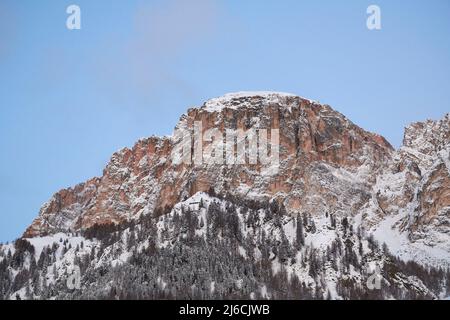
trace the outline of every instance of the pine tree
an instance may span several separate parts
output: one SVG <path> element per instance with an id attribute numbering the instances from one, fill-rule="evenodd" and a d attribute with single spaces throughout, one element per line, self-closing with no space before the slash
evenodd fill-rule
<path id="1" fill-rule="evenodd" d="M 32 295 L 29 282 L 28 282 L 25 288 L 25 297 L 27 300 L 31 300 L 33 299 L 33 295 Z"/>
<path id="2" fill-rule="evenodd" d="M 317 229 L 316 231 L 316 226 L 314 221 L 315 220 L 311 219 L 311 228 L 310 226 L 311 233 L 316 233 Z"/>
<path id="3" fill-rule="evenodd" d="M 336 219 L 333 214 L 330 214 L 329 217 L 330 217 L 330 221 L 331 229 L 336 229 Z"/>
<path id="4" fill-rule="evenodd" d="M 349 225 L 348 220 L 347 216 L 346 218 L 345 216 L 342 220 L 342 224 L 344 231 L 344 236 L 347 232 L 347 229 Z"/>
<path id="5" fill-rule="evenodd" d="M 305 243 L 304 230 L 303 226 L 303 222 L 299 214 L 297 216 L 296 222 L 297 220 L 296 231 L 296 247 L 298 250 L 302 248 L 303 247 Z"/>
<path id="6" fill-rule="evenodd" d="M 130 232 L 127 240 L 127 248 L 129 252 L 133 246 L 134 247 L 136 242 L 135 235 L 135 234 L 134 230 Z"/>
<path id="7" fill-rule="evenodd" d="M 290 247 L 289 242 L 286 236 L 283 228 L 281 228 L 281 241 L 278 252 L 278 256 L 281 263 L 282 263 L 286 262 L 289 257 L 291 257 Z"/>

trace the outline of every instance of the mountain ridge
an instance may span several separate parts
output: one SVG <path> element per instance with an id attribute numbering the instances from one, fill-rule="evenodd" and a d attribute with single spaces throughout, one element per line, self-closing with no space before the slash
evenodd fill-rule
<path id="1" fill-rule="evenodd" d="M 230 94 L 220 98 L 211 99 L 204 103 L 201 107 L 188 110 L 187 114 L 183 115 L 174 130 L 185 124 L 186 119 L 199 119 L 211 127 L 215 125 L 207 118 L 211 113 L 219 115 L 214 119 L 220 123 L 222 114 L 228 114 L 228 118 L 236 116 L 232 113 L 239 111 L 232 108 L 228 108 L 230 102 L 240 106 L 240 111 L 249 113 L 254 112 L 253 116 L 258 116 L 258 109 L 263 105 L 278 104 L 280 109 L 289 106 L 283 112 L 292 112 L 292 106 L 297 109 L 297 114 L 302 104 L 312 109 L 323 110 L 323 112 L 328 114 L 337 115 L 337 121 L 341 121 L 358 130 L 362 130 L 365 139 L 371 139 L 375 144 L 379 144 L 387 149 L 392 149 L 391 145 L 382 137 L 376 134 L 366 132 L 353 124 L 344 116 L 334 111 L 327 106 L 296 96 L 290 94 L 270 93 L 265 92 L 261 94 L 247 93 Z M 97 185 L 108 172 L 108 170 L 113 169 L 117 160 L 135 156 L 136 158 L 143 157 L 143 154 L 148 151 L 153 152 L 157 149 L 166 149 L 161 152 L 161 158 L 167 157 L 169 150 L 173 144 L 173 136 L 169 137 L 153 137 L 139 140 L 131 149 L 124 148 L 114 154 L 105 169 L 102 177 L 93 178 L 85 182 L 78 185 L 73 189 L 63 189 L 49 201 L 53 204 L 49 206 L 44 205 L 40 212 L 45 213 L 48 208 L 52 211 L 59 211 L 63 210 L 64 204 L 60 209 L 61 200 L 66 199 L 69 205 L 76 204 L 75 196 L 71 191 L 79 188 L 85 185 L 87 194 L 92 198 L 91 192 L 98 187 Z M 219 102 L 224 104 L 223 109 L 214 111 L 208 110 L 208 105 L 213 102 L 216 104 Z M 25 234 L 29 236 L 35 234 L 32 225 Z M 300 146 L 311 149 L 311 145 L 317 143 L 317 141 L 310 141 L 308 145 Z M 274 110 L 274 113 L 270 115 L 276 119 L 278 110 Z M 289 141 L 286 145 L 292 149 L 293 141 Z M 76 213 L 77 208 L 74 208 L 70 213 Z M 273 123 L 268 123 L 267 127 L 271 127 Z M 316 139 L 325 139 L 319 135 Z M 331 157 L 325 150 L 325 156 Z M 175 200 L 169 201 L 172 206 Z M 164 207 L 167 204 L 163 203 L 160 207 Z M 245 126 L 241 122 L 240 126 Z M 223 129 L 223 124 L 219 124 Z M 82 203 L 84 199 L 79 199 Z M 111 215 L 110 219 L 115 219 Z M 52 199 L 56 196 L 58 199 Z"/>
<path id="2" fill-rule="evenodd" d="M 396 150 L 382 136 L 366 131 L 329 106 L 290 94 L 266 92 L 232 94 L 210 100 L 182 115 L 171 136 L 142 138 L 131 148 L 124 148 L 114 153 L 101 176 L 56 193 L 41 209 L 39 215 L 19 240 L 0 246 L 0 286 L 0 298 L 13 299 L 380 299 L 442 299 L 450 295 L 450 119 L 448 113 L 441 120 L 413 123 L 405 129 L 404 145 Z M 279 147 L 278 167 L 273 171 L 273 162 L 218 163 L 209 161 L 227 130 L 249 132 L 253 128 L 270 131 L 270 155 L 275 145 Z M 184 146 L 195 147 L 195 129 L 204 137 L 207 131 L 217 129 L 222 133 L 216 144 L 206 140 L 202 163 L 193 162 L 192 152 L 185 162 L 175 162 Z M 278 141 L 272 140 L 272 129 L 279 133 Z M 245 160 L 250 159 L 249 148 L 245 148 Z M 186 141 L 181 133 L 189 133 Z"/>

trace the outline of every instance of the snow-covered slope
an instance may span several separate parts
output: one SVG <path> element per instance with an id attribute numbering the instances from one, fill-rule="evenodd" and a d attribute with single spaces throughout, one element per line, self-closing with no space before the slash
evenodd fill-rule
<path id="1" fill-rule="evenodd" d="M 133 220 L 150 213 L 167 211 L 180 201 L 198 192 L 213 189 L 218 193 L 230 192 L 240 197 L 251 197 L 255 199 L 276 199 L 283 202 L 290 213 L 308 212 L 320 214 L 326 211 L 356 213 L 367 202 L 376 173 L 392 157 L 393 149 L 385 139 L 378 135 L 367 132 L 355 125 L 344 116 L 329 107 L 294 95 L 278 93 L 238 93 L 210 100 L 200 107 L 189 109 L 176 126 L 175 132 L 181 130 L 194 131 L 194 122 L 201 122 L 204 133 L 211 129 L 216 129 L 225 134 L 227 129 L 246 131 L 251 128 L 258 129 L 279 130 L 279 163 L 274 171 L 272 163 L 265 164 L 260 161 L 256 164 L 236 165 L 209 163 L 204 150 L 202 164 L 177 163 L 173 161 L 173 152 L 185 142 L 175 134 L 171 137 L 161 138 L 153 137 L 138 141 L 132 149 L 125 148 L 114 154 L 104 171 L 102 177 L 92 179 L 73 188 L 62 190 L 54 195 L 47 204 L 42 207 L 38 217 L 26 231 L 25 236 L 35 236 L 64 231 L 79 231 L 97 224 L 112 222 L 117 223 Z M 359 177 L 357 182 L 332 175 L 335 169 L 341 169 Z"/>
<path id="2" fill-rule="evenodd" d="M 254 264 L 263 254 L 260 243 L 262 234 L 272 247 L 294 245 L 299 217 L 305 217 L 305 246 L 310 249 L 299 249 L 286 260 L 273 252 L 267 256 L 273 276 L 280 270 L 309 286 L 303 294 L 316 294 L 317 279 L 307 278 L 315 258 L 304 258 L 313 251 L 326 252 L 337 236 L 361 247 L 355 255 L 340 255 L 340 262 L 348 264 L 344 275 L 331 261 L 321 272 L 320 294 L 338 298 L 362 293 L 356 289 L 368 275 L 361 270 L 362 261 L 386 261 L 402 270 L 410 259 L 415 269 L 427 265 L 448 267 L 450 263 L 450 114 L 439 120 L 414 123 L 406 129 L 403 146 L 397 151 L 381 136 L 364 130 L 330 107 L 292 94 L 271 92 L 239 92 L 212 99 L 182 115 L 172 136 L 140 139 L 131 149 L 125 148 L 115 153 L 105 168 L 102 176 L 58 192 L 41 208 L 39 215 L 24 234 L 38 253 L 42 251 L 43 245 L 65 235 L 62 245 L 49 251 L 53 257 L 48 261 L 57 273 L 69 274 L 76 258 L 74 246 L 80 256 L 90 253 L 83 268 L 95 273 L 109 265 L 118 268 L 138 259 L 148 260 L 132 255 L 152 247 L 149 239 L 154 235 L 145 234 L 133 252 L 128 242 L 130 224 L 142 230 L 142 220 L 156 225 L 143 228 L 148 232 L 158 234 L 155 245 L 169 256 L 173 255 L 181 235 L 191 239 L 193 235 L 176 229 L 177 222 L 191 203 L 203 202 L 202 208 L 191 209 L 199 225 L 190 226 L 196 237 L 205 239 L 205 243 L 188 247 L 198 254 L 203 253 L 211 238 L 206 217 L 211 201 L 238 222 L 240 232 L 213 235 L 224 243 L 215 243 L 211 250 L 226 256 L 221 250 L 228 241 L 236 245 L 238 255 L 227 256 L 236 263 L 249 263 L 248 268 L 255 268 Z M 223 164 L 204 161 L 199 164 L 174 161 L 174 154 L 186 142 L 176 134 L 181 130 L 195 132 L 194 123 L 201 123 L 203 133 L 212 128 L 224 133 L 227 129 L 238 130 L 260 129 L 279 130 L 279 164 L 275 171 L 272 163 Z M 26 289 L 20 278 L 26 279 L 20 257 L 26 250 L 13 259 L 16 245 L 4 246 L 4 258 L 11 249 L 12 267 L 3 266 L 14 280 L 19 273 L 19 282 L 10 288 Z M 268 283 L 264 278 L 242 280 L 252 289 L 253 296 L 278 297 Z M 248 227 L 244 221 L 256 203 L 270 204 L 283 211 L 278 218 L 265 219 L 267 210 L 257 209 L 251 219 L 255 225 Z M 422 288 L 413 292 L 429 297 L 439 297 L 439 293 L 414 280 L 400 277 L 398 281 Z M 77 237 L 101 231 L 102 237 L 113 238 L 116 245 L 108 242 Z M 373 244 L 375 240 L 386 245 L 392 255 L 377 251 Z M 351 281 L 354 292 L 345 292 L 342 281 Z M 212 267 L 215 263 L 207 253 L 204 262 Z M 342 230 L 343 220 L 347 226 L 350 236 Z M 226 288 L 216 280 L 211 286 Z M 236 221 L 219 218 L 235 226 Z M 212 155 L 203 154 L 203 160 L 211 159 Z M 385 295 L 398 298 L 393 291 Z M 330 226 L 330 219 L 339 225 Z M 47 284 L 54 283 L 50 275 Z M 19 247 L 28 245 L 19 242 Z"/>
<path id="3" fill-rule="evenodd" d="M 436 265 L 450 265 L 450 259 L 450 118 L 448 113 L 443 119 L 436 121 L 429 120 L 423 123 L 415 123 L 405 129 L 404 145 L 396 153 L 392 161 L 377 177 L 377 181 L 374 186 L 372 199 L 362 215 L 366 218 L 368 227 L 372 230 L 379 240 L 387 243 L 393 252 L 405 258 Z"/>
<path id="4" fill-rule="evenodd" d="M 393 256 L 360 227 L 352 228 L 357 222 L 351 217 L 340 218 L 329 214 L 313 218 L 309 215 L 290 216 L 275 202 L 256 203 L 219 197 L 200 192 L 174 206 L 170 212 L 157 218 L 146 217 L 115 231 L 106 233 L 101 229 L 81 235 L 65 234 L 34 238 L 0 247 L 0 273 L 14 279 L 11 283 L 3 283 L 0 288 L 9 299 L 63 299 L 180 298 L 313 299 L 364 299 L 442 298 L 450 291 L 447 285 L 450 275 L 433 268 L 427 269 L 415 264 L 406 264 Z"/>

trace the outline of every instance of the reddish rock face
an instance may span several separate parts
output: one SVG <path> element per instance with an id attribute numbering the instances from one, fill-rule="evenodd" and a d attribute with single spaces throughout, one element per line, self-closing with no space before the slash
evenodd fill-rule
<path id="1" fill-rule="evenodd" d="M 389 143 L 381 136 L 367 132 L 352 123 L 344 116 L 329 107 L 292 95 L 272 93 L 229 95 L 206 102 L 202 107 L 190 109 L 179 121 L 175 130 L 185 129 L 192 130 L 195 121 L 201 121 L 203 133 L 212 128 L 217 128 L 224 133 L 226 129 L 240 129 L 247 130 L 252 127 L 264 129 L 279 129 L 280 155 L 280 164 L 277 172 L 270 171 L 271 167 L 260 163 L 240 165 L 200 164 L 175 164 L 172 158 L 173 150 L 182 142 L 173 137 L 153 137 L 138 141 L 132 149 L 125 148 L 112 156 L 101 177 L 92 179 L 75 187 L 59 191 L 41 208 L 39 215 L 23 236 L 30 237 L 68 230 L 77 231 L 88 228 L 96 224 L 119 223 L 148 214 L 163 214 L 175 204 L 196 192 L 214 190 L 218 193 L 231 193 L 237 196 L 255 199 L 275 199 L 284 203 L 289 213 L 306 212 L 313 214 L 323 214 L 327 211 L 342 214 L 356 214 L 371 198 L 373 185 L 380 171 L 391 163 L 395 152 Z"/>
<path id="2" fill-rule="evenodd" d="M 409 174 L 406 179 L 407 184 L 412 182 L 409 176 L 414 175 L 415 189 L 411 200 L 413 210 L 404 224 L 410 233 L 410 239 L 424 239 L 431 245 L 443 244 L 447 246 L 446 250 L 450 252 L 450 237 L 449 233 L 450 223 L 450 113 L 442 119 L 437 121 L 428 120 L 421 123 L 415 123 L 405 129 L 404 146 L 400 152 L 403 159 L 407 159 L 412 165 L 403 169 Z"/>
<path id="3" fill-rule="evenodd" d="M 418 248 L 431 247 L 443 256 L 450 251 L 450 113 L 442 119 L 437 121 L 428 120 L 424 122 L 415 123 L 407 127 L 405 131 L 403 146 L 395 153 L 392 159 L 382 171 L 378 174 L 376 183 L 373 187 L 373 199 L 365 210 L 366 224 L 375 231 L 378 223 L 388 216 L 390 225 L 388 229 L 384 226 L 384 232 L 395 230 L 400 233 L 406 233 L 408 240 L 417 243 L 416 247 L 407 247 L 404 242 L 400 247 L 398 242 L 398 253 L 414 251 L 414 255 L 420 254 Z"/>

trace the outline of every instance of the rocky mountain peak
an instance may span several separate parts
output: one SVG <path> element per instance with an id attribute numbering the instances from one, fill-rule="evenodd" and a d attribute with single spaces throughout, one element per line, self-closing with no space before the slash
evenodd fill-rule
<path id="1" fill-rule="evenodd" d="M 367 275 L 360 267 L 376 261 L 407 270 L 402 261 L 414 260 L 421 265 L 450 266 L 450 157 L 449 114 L 440 120 L 415 123 L 406 128 L 404 146 L 396 150 L 380 135 L 365 131 L 329 106 L 290 94 L 269 92 L 240 92 L 209 100 L 199 107 L 190 109 L 180 119 L 172 136 L 142 138 L 131 148 L 124 148 L 112 155 L 101 176 L 56 193 L 41 209 L 38 216 L 15 246 L 23 251 L 33 243 L 43 250 L 42 242 L 51 244 L 60 239 L 61 273 L 68 275 L 67 266 L 74 266 L 77 252 L 83 251 L 82 243 L 96 255 L 88 254 L 92 266 L 124 265 L 124 275 L 129 273 L 127 268 L 135 255 L 151 256 L 160 249 L 171 250 L 170 246 L 205 244 L 205 248 L 190 256 L 217 258 L 217 242 L 209 240 L 229 237 L 222 252 L 229 255 L 231 246 L 237 249 L 236 256 L 245 260 L 270 242 L 265 254 L 257 258 L 267 262 L 268 268 L 281 264 L 311 283 L 311 266 L 319 260 L 308 254 L 311 260 L 303 266 L 304 260 L 289 259 L 289 253 L 327 252 L 345 243 L 346 249 L 335 257 L 324 255 L 337 266 L 322 271 L 329 276 L 329 283 L 337 282 L 339 269 L 336 262 L 339 255 L 343 259 L 340 263 L 357 279 Z M 441 289 L 426 287 L 427 279 L 418 280 L 399 274 L 392 277 L 390 273 L 386 280 L 403 288 L 410 287 L 411 291 L 424 297 L 437 297 Z M 227 130 L 242 131 L 246 135 L 233 137 L 231 160 L 239 149 L 239 140 L 244 147 L 244 163 L 210 161 L 215 155 L 228 154 L 220 146 L 226 145 Z M 259 156 L 250 162 L 251 137 L 246 134 L 254 129 L 259 133 L 267 129 L 269 133 L 263 141 L 259 135 L 256 145 Z M 166 251 L 149 264 L 138 266 L 146 271 L 168 255 Z M 200 162 L 195 161 L 196 140 L 203 138 Z M 260 160 L 266 152 L 278 154 L 277 162 Z M 212 141 L 205 138 L 211 129 L 220 133 Z M 101 288 L 111 281 L 106 277 L 96 284 Z M 75 253 L 65 247 L 68 240 L 73 241 Z M 196 236 L 204 237 L 205 241 L 193 241 Z M 175 249 L 174 259 L 178 259 L 180 250 Z M 260 145 L 266 145 L 267 149 L 260 153 Z M 181 266 L 186 266 L 185 259 L 180 258 Z M 10 245 L 0 251 L 8 252 Z M 231 260 L 224 256 L 223 261 Z"/>
<path id="2" fill-rule="evenodd" d="M 223 133 L 228 129 L 241 129 L 245 131 L 251 128 L 279 130 L 279 164 L 275 173 L 271 170 L 273 166 L 259 162 L 242 165 L 231 165 L 227 163 L 173 163 L 173 153 L 183 142 L 174 135 L 170 137 L 152 137 L 140 140 L 131 148 L 125 148 L 114 154 L 100 177 L 74 187 L 57 192 L 41 210 L 39 216 L 27 230 L 25 236 L 30 237 L 70 230 L 74 231 L 86 229 L 98 224 L 119 223 L 139 218 L 144 215 L 160 215 L 169 211 L 177 203 L 199 192 L 213 191 L 219 194 L 229 194 L 242 199 L 250 197 L 255 200 L 275 200 L 284 205 L 289 215 L 305 212 L 316 216 L 330 211 L 339 215 L 356 215 L 370 201 L 378 173 L 391 162 L 395 152 L 390 144 L 381 136 L 364 130 L 330 107 L 292 94 L 272 92 L 239 92 L 208 100 L 201 107 L 189 109 L 175 127 L 175 132 L 182 129 L 194 133 L 194 123 L 201 123 L 203 135 L 208 129 L 214 128 Z"/>
<path id="3" fill-rule="evenodd" d="M 405 128 L 403 143 L 403 146 L 409 148 L 413 149 L 425 155 L 431 155 L 441 150 L 449 144 L 450 138 L 450 113 L 447 113 L 441 120 L 429 120 L 422 122 L 413 123 Z"/>
<path id="4" fill-rule="evenodd" d="M 272 104 L 289 105 L 289 102 L 294 100 L 303 99 L 293 94 L 280 92 L 260 91 L 253 92 L 249 91 L 243 91 L 241 92 L 229 93 L 219 97 L 208 100 L 200 107 L 210 112 L 215 112 L 220 111 L 225 108 L 233 109 L 249 107 L 263 107 Z"/>

